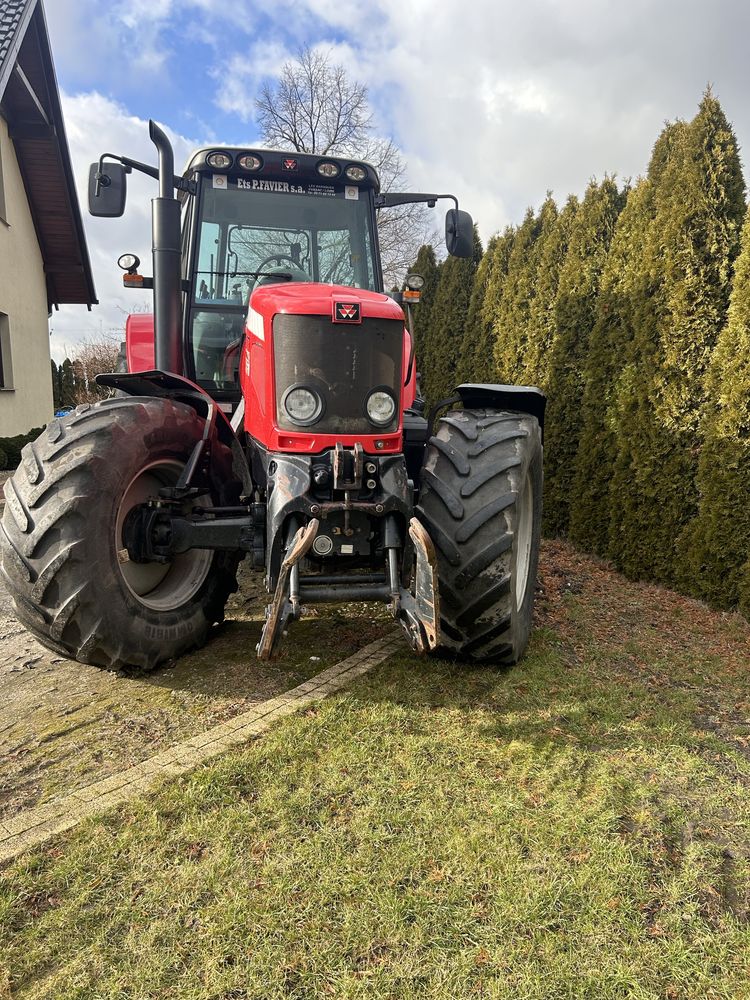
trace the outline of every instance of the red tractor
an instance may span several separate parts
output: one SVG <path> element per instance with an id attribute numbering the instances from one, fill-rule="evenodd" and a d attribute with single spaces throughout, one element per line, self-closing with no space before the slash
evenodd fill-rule
<path id="1" fill-rule="evenodd" d="M 195 153 L 182 177 L 175 176 L 172 150 L 164 131 L 150 122 L 159 168 L 107 153 L 90 170 L 89 205 L 94 216 L 116 217 L 124 212 L 127 173 L 135 169 L 159 180 L 159 196 L 153 200 L 153 278 L 142 277 L 133 254 L 120 258 L 126 285 L 153 289 L 154 317 L 132 316 L 127 324 L 127 372 L 101 375 L 97 381 L 117 391 L 114 397 L 55 419 L 23 453 L 22 464 L 5 488 L 6 506 L 0 533 L 1 573 L 23 624 L 47 647 L 77 660 L 115 669 L 129 664 L 147 669 L 204 642 L 213 623 L 220 622 L 242 558 L 263 573 L 270 597 L 257 655 L 268 658 L 282 630 L 312 602 L 375 601 L 387 603 L 417 652 L 441 648 L 475 660 L 516 662 L 529 637 L 540 532 L 544 398 L 536 388 L 465 384 L 425 418 L 418 394 L 409 304 L 384 293 L 375 214 L 394 205 L 452 197 L 433 194 L 381 194 L 375 169 L 347 158 L 247 149 L 210 148 Z M 446 249 L 456 256 L 471 256 L 473 220 L 455 204 L 446 217 Z"/>

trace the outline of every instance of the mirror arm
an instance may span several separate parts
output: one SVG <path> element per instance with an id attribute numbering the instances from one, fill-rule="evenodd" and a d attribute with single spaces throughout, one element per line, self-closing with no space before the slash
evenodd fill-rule
<path id="1" fill-rule="evenodd" d="M 453 201 L 457 210 L 459 207 L 457 198 L 451 194 L 404 193 L 394 192 L 390 193 L 379 194 L 375 198 L 375 208 L 386 208 L 404 204 L 421 203 L 425 203 L 430 207 L 434 207 L 437 200 L 442 199 L 448 199 Z"/>
<path id="2" fill-rule="evenodd" d="M 159 181 L 159 171 L 157 167 L 151 166 L 125 156 L 120 156 L 115 154 L 105 153 L 100 156 L 98 170 L 96 176 L 95 197 L 99 196 L 102 179 L 105 175 L 103 169 L 105 159 L 110 159 L 121 163 L 129 174 L 134 169 Z M 174 176 L 173 184 L 176 189 L 191 194 L 195 194 L 197 189 L 195 182 L 189 181 L 182 177 Z"/>

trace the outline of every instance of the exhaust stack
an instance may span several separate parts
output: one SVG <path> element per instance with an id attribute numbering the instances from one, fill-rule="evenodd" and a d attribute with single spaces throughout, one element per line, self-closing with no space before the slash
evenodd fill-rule
<path id="1" fill-rule="evenodd" d="M 182 293 L 180 231 L 180 203 L 174 196 L 174 153 L 167 135 L 154 121 L 149 120 L 149 135 L 157 149 L 159 162 L 159 196 L 152 200 L 152 236 L 155 361 L 157 369 L 179 375 L 183 374 L 181 318 L 181 297 Z"/>

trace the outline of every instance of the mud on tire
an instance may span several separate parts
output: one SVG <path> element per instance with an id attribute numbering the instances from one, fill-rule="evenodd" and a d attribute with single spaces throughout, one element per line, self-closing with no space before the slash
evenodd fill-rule
<path id="1" fill-rule="evenodd" d="M 535 418 L 517 411 L 455 410 L 440 419 L 437 432 L 428 443 L 422 475 L 418 512 L 437 549 L 439 581 L 441 646 L 471 660 L 515 663 L 523 654 L 530 634 L 540 538 L 542 491 L 542 450 L 540 426 Z"/>
<path id="2" fill-rule="evenodd" d="M 79 407 L 74 412 L 51 422 L 41 436 L 23 449 L 21 465 L 5 486 L 6 507 L 0 528 L 0 575 L 9 591 L 21 623 L 48 648 L 80 661 L 115 670 L 130 665 L 147 669 L 203 643 L 212 624 L 222 620 L 228 595 L 236 589 L 237 554 L 204 552 L 179 564 L 180 555 L 166 568 L 147 563 L 145 573 L 155 573 L 156 586 L 147 578 L 127 577 L 118 556 L 124 498 L 146 468 L 144 489 L 173 484 L 203 432 L 204 421 L 191 407 L 165 399 L 125 397 Z"/>

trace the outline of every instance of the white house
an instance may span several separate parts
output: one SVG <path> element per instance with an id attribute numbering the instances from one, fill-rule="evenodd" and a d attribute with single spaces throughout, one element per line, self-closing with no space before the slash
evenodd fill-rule
<path id="1" fill-rule="evenodd" d="M 53 412 L 48 320 L 51 310 L 61 304 L 78 303 L 89 307 L 97 302 L 70 159 L 44 13 L 41 0 L 0 0 L 0 437 L 21 434 L 50 420 Z"/>

